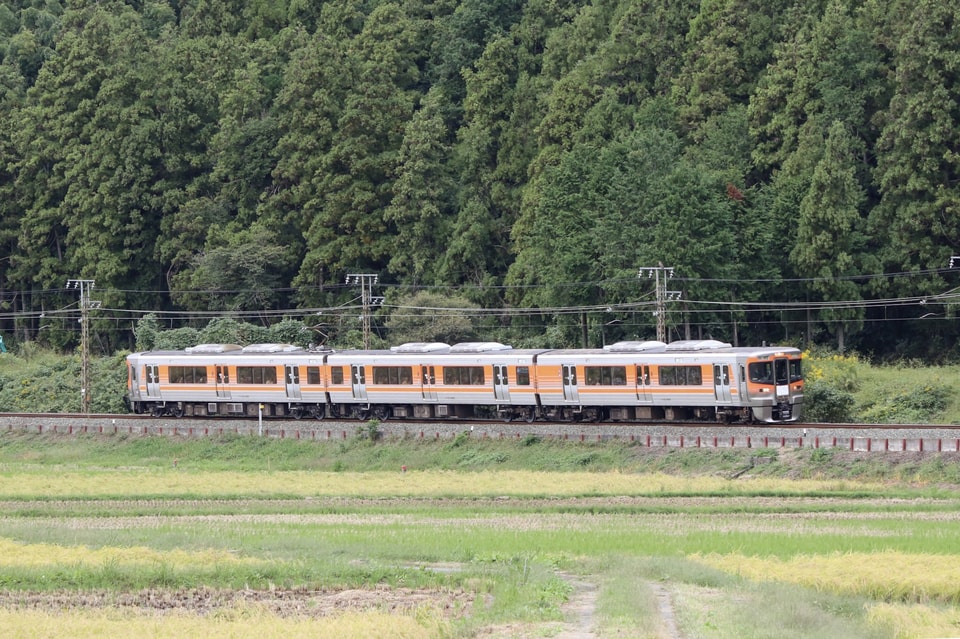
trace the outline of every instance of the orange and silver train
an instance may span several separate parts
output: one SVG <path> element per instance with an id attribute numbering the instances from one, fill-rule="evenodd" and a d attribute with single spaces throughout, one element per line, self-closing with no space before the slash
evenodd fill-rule
<path id="1" fill-rule="evenodd" d="M 409 343 L 386 350 L 317 351 L 284 344 L 229 345 L 207 344 L 176 351 L 142 352 L 128 355 L 128 402 L 133 413 L 177 416 L 250 416 L 374 419 L 480 419 L 574 421 L 691 421 L 784 423 L 799 421 L 803 396 L 802 353 L 793 347 L 738 347 L 712 340 L 620 342 L 600 349 L 516 349 L 496 342 L 444 343 Z"/>

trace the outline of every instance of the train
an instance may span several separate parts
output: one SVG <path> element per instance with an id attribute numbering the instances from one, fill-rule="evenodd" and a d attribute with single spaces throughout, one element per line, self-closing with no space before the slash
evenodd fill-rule
<path id="1" fill-rule="evenodd" d="M 643 422 L 788 423 L 800 420 L 804 385 L 801 350 L 788 346 L 736 347 L 714 340 L 686 340 L 669 343 L 658 341 L 624 341 L 593 349 L 516 349 L 498 342 L 415 342 L 378 350 L 347 350 L 307 349 L 287 344 L 203 344 L 177 351 L 134 352 L 127 357 L 128 379 L 126 401 L 132 413 L 179 417 L 243 417 L 447 420 L 462 419 L 585 422 Z"/>

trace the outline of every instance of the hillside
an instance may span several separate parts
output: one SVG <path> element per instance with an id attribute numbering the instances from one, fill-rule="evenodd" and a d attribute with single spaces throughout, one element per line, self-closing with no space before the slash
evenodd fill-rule
<path id="1" fill-rule="evenodd" d="M 711 337 L 739 343 L 822 343 L 880 358 L 958 361 L 955 264 L 960 178 L 956 150 L 960 145 L 960 7 L 934 0 L 764 0 L 640 1 L 336 0 L 319 3 L 222 0 L 72 2 L 7 0 L 0 5 L 0 178 L 0 332 L 12 343 L 33 341 L 70 350 L 80 342 L 79 310 L 91 310 L 92 347 L 102 354 L 133 346 L 132 325 L 154 311 L 173 329 L 220 315 L 268 324 L 308 316 L 316 340 L 352 340 L 372 322 L 377 339 L 414 314 L 443 323 L 451 306 L 469 321 L 444 329 L 523 345 L 590 345 L 654 334 L 660 316 L 673 337 Z M 79 300 L 67 280 L 88 282 L 92 296 Z"/>

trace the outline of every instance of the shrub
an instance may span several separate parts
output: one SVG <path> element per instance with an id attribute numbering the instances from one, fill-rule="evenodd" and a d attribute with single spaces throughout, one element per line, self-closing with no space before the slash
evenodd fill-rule
<path id="1" fill-rule="evenodd" d="M 805 386 L 804 395 L 803 415 L 805 419 L 812 422 L 831 423 L 840 423 L 853 421 L 852 414 L 855 403 L 854 397 L 851 393 L 836 386 L 823 378 L 809 383 Z"/>
<path id="2" fill-rule="evenodd" d="M 944 385 L 923 384 L 894 395 L 889 396 L 865 408 L 862 412 L 862 418 L 866 421 L 877 423 L 907 424 L 912 423 L 928 423 L 945 410 L 948 406 L 951 394 L 951 389 Z"/>
<path id="3" fill-rule="evenodd" d="M 860 380 L 859 375 L 860 369 L 863 365 L 855 354 L 840 354 L 816 351 L 804 352 L 804 366 L 806 371 L 805 376 L 807 380 L 815 382 L 823 379 L 842 391 L 855 392 L 860 389 Z"/>
<path id="4" fill-rule="evenodd" d="M 381 434 L 379 429 L 381 421 L 374 419 L 368 421 L 362 426 L 357 428 L 357 437 L 360 439 L 364 439 L 372 442 L 376 441 L 380 438 Z"/>

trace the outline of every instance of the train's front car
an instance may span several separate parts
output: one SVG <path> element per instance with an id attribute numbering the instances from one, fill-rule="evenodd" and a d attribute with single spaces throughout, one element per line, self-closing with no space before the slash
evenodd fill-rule
<path id="1" fill-rule="evenodd" d="M 803 397 L 804 382 L 802 368 L 802 352 L 798 349 L 790 347 L 777 347 L 764 349 L 754 349 L 745 355 L 742 365 L 745 373 L 748 401 L 756 421 L 772 423 L 796 422 L 800 420 Z"/>

